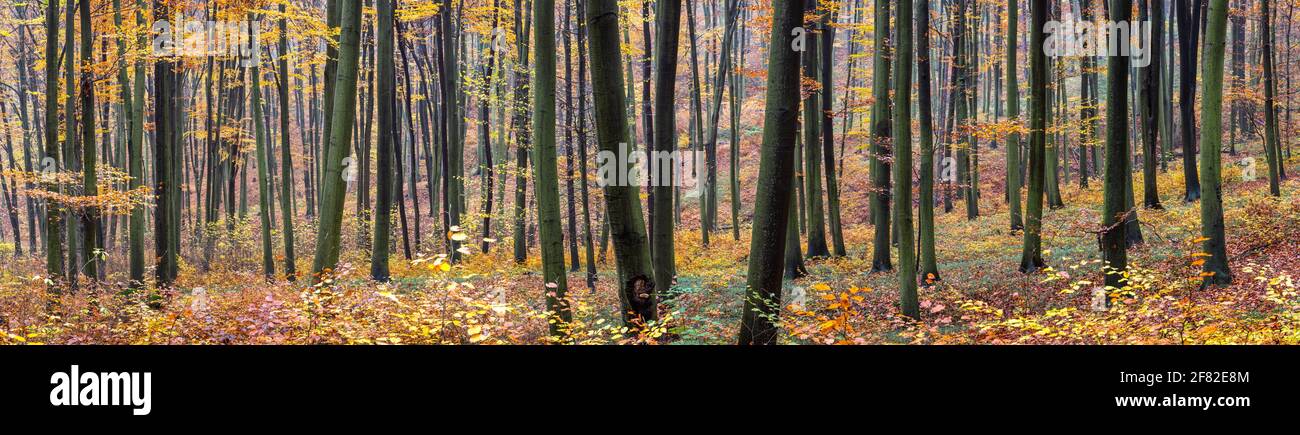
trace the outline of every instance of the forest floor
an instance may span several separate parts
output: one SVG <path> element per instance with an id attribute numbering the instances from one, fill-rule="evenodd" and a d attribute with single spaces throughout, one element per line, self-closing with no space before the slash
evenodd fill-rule
<path id="1" fill-rule="evenodd" d="M 1026 276 L 1018 271 L 1022 235 L 1011 232 L 1000 179 L 982 184 L 980 218 L 967 221 L 962 203 L 946 214 L 938 203 L 936 241 L 941 280 L 920 289 L 922 320 L 910 321 L 898 315 L 895 273 L 870 273 L 873 226 L 865 223 L 865 177 L 855 176 L 845 186 L 846 257 L 807 260 L 809 276 L 788 282 L 783 303 L 781 342 L 795 344 L 1151 343 L 1156 344 L 1251 343 L 1300 343 L 1300 299 L 1292 279 L 1300 270 L 1300 199 L 1296 160 L 1289 161 L 1281 199 L 1267 196 L 1267 168 L 1261 163 L 1254 180 L 1244 180 L 1236 158 L 1225 155 L 1223 197 L 1233 285 L 1201 289 L 1199 271 L 1199 205 L 1183 201 L 1182 167 L 1175 161 L 1157 177 L 1164 210 L 1138 210 L 1145 242 L 1129 249 L 1129 285 L 1119 291 L 1112 307 L 1099 306 L 1093 295 L 1103 279 L 1097 241 L 1101 204 L 1100 179 L 1080 190 L 1076 174 L 1061 185 L 1064 208 L 1044 211 L 1043 245 L 1048 271 Z M 548 343 L 537 251 L 524 264 L 514 264 L 508 244 L 500 243 L 490 254 L 474 253 L 453 267 L 440 257 L 419 255 L 411 261 L 394 252 L 391 283 L 377 284 L 367 280 L 369 262 L 360 250 L 346 251 L 335 279 L 323 285 L 267 283 L 261 278 L 254 248 L 233 252 L 230 263 L 253 267 L 219 267 L 201 273 L 188 263 L 160 310 L 148 307 L 143 292 L 124 296 L 118 287 L 60 295 L 56 310 L 48 309 L 42 266 L 36 259 L 14 257 L 0 273 L 0 343 L 205 344 L 334 343 L 361 344 L 442 343 Z M 732 344 L 742 307 L 750 229 L 742 227 L 737 241 L 728 227 L 714 233 L 707 249 L 689 215 L 676 235 L 678 271 L 677 295 L 661 305 L 661 320 L 633 336 L 622 326 L 615 292 L 612 249 L 597 266 L 597 287 L 587 289 L 582 271 L 568 274 L 568 295 L 574 315 L 569 343 Z M 982 174 L 1002 174 L 1000 150 L 987 151 Z M 252 224 L 245 224 L 224 243 L 252 246 Z M 309 266 L 310 251 L 299 249 L 299 270 Z M 845 179 L 865 165 L 850 162 Z M 1141 202 L 1141 171 L 1133 179 Z M 298 237 L 311 238 L 309 226 Z M 110 254 L 110 266 L 122 256 Z"/>

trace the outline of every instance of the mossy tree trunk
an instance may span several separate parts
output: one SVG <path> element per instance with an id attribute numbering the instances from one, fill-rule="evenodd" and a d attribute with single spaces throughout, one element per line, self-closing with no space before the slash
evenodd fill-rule
<path id="1" fill-rule="evenodd" d="M 334 126 L 331 130 L 329 144 L 326 149 L 323 174 L 321 178 L 320 215 L 312 273 L 313 278 L 317 283 L 336 266 L 338 261 L 341 235 L 341 225 L 346 186 L 342 171 L 343 159 L 348 157 L 351 151 L 351 139 L 356 111 L 357 77 L 359 59 L 359 33 L 361 14 L 361 0 L 339 0 L 341 4 L 340 32 L 337 68 L 335 72 L 336 82 L 333 91 L 332 113 L 328 113 Z"/>
<path id="2" fill-rule="evenodd" d="M 1204 278 L 1204 283 L 1226 285 L 1232 281 L 1226 250 L 1225 226 L 1222 205 L 1222 183 L 1221 172 L 1223 69 L 1227 4 L 1225 0 L 1211 0 L 1208 10 L 1206 28 L 1204 93 L 1202 104 L 1201 118 L 1203 123 L 1201 138 L 1200 184 L 1204 195 L 1200 203 L 1202 252 L 1207 255 L 1203 264 L 1203 272 L 1209 275 Z"/>

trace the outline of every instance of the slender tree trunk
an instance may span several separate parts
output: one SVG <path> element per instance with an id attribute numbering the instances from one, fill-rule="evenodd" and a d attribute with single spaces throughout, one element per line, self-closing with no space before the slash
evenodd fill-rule
<path id="1" fill-rule="evenodd" d="M 1156 175 L 1159 152 L 1160 125 L 1157 114 L 1162 109 L 1159 105 L 1158 87 L 1162 80 L 1162 69 L 1158 47 L 1162 46 L 1162 34 L 1157 26 L 1152 32 L 1152 38 L 1144 43 L 1148 56 L 1151 60 L 1150 64 L 1139 67 L 1140 80 L 1138 97 L 1143 129 L 1143 205 L 1149 209 L 1162 209 L 1158 192 Z M 1142 0 L 1139 4 L 1140 22 L 1152 19 L 1151 4 L 1160 7 L 1160 0 Z M 1156 12 L 1154 21 L 1159 22 L 1160 12 Z"/>
<path id="2" fill-rule="evenodd" d="M 811 90 L 803 99 L 803 144 L 806 155 L 804 161 L 806 200 L 808 223 L 807 229 L 808 239 L 807 256 L 811 258 L 828 257 L 830 253 L 826 242 L 825 229 L 824 208 L 822 204 L 822 183 L 821 170 L 824 163 L 822 127 L 830 131 L 830 125 L 821 125 L 824 115 L 821 101 L 831 90 L 827 88 Z M 812 21 L 807 27 L 816 31 L 807 35 L 812 43 L 807 44 L 803 53 L 803 72 L 805 81 L 820 84 L 821 63 L 818 56 L 831 57 L 833 52 L 819 53 L 823 47 L 823 40 L 829 41 L 830 36 L 825 33 L 829 17 L 818 10 L 817 0 L 805 0 L 805 15 L 811 15 Z"/>
<path id="3" fill-rule="evenodd" d="M 128 187 L 133 191 L 139 189 L 144 183 L 143 131 L 145 82 L 145 64 L 138 57 L 134 65 L 133 90 L 133 107 L 128 145 L 129 175 Z M 145 208 L 137 203 L 131 206 L 128 238 L 129 250 L 129 289 L 138 290 L 144 288 L 145 261 L 144 244 Z M 136 0 L 136 24 L 141 27 L 144 23 L 144 7 L 143 0 Z M 140 48 L 146 44 L 145 35 L 140 35 L 137 44 Z"/>
<path id="4" fill-rule="evenodd" d="M 529 15 L 523 12 L 520 0 L 515 0 L 515 31 L 517 43 L 517 62 L 515 70 L 515 95 L 516 109 L 514 123 L 516 130 L 516 150 L 513 243 L 515 263 L 521 264 L 527 260 L 528 250 L 526 234 L 527 220 L 527 210 L 526 203 L 528 159 L 531 134 L 528 127 L 529 119 L 528 99 L 529 75 L 529 51 L 528 24 L 523 17 Z"/>
<path id="5" fill-rule="evenodd" d="M 536 79 L 533 89 L 533 129 L 536 140 L 533 155 L 534 161 L 535 195 L 537 199 L 540 242 L 544 286 L 541 290 L 545 294 L 549 329 L 552 337 L 561 338 L 568 335 L 568 325 L 572 317 L 566 298 L 567 284 L 564 263 L 564 252 L 559 204 L 556 146 L 556 60 L 554 8 L 552 2 L 538 1 L 533 4 L 535 51 L 536 61 L 534 68 Z"/>
<path id="6" fill-rule="evenodd" d="M 179 193 L 179 187 L 175 182 L 177 169 L 174 157 L 179 125 L 174 117 L 179 108 L 180 92 L 176 85 L 176 74 L 173 61 L 160 56 L 154 64 L 154 129 L 154 192 L 157 192 L 155 212 L 155 232 L 156 281 L 159 288 L 170 288 L 177 276 L 178 253 L 173 242 L 179 239 L 179 216 L 176 209 L 176 199 Z M 155 0 L 154 16 L 169 16 L 170 11 L 163 0 Z"/>
<path id="7" fill-rule="evenodd" d="M 1283 161 L 1279 137 L 1276 96 L 1276 75 L 1274 61 L 1273 27 L 1271 23 L 1270 8 L 1270 0 L 1260 0 L 1260 28 L 1262 43 L 1264 93 L 1265 97 L 1264 104 L 1265 125 L 1264 142 L 1269 169 L 1269 190 L 1271 195 L 1277 197 L 1281 195 L 1280 187 L 1282 176 Z"/>
<path id="8" fill-rule="evenodd" d="M 1206 31 L 1204 92 L 1201 115 L 1203 124 L 1201 138 L 1200 183 L 1204 194 L 1200 203 L 1202 252 L 1208 254 L 1203 264 L 1204 284 L 1226 285 L 1232 282 L 1232 276 L 1227 257 L 1222 199 L 1220 163 L 1222 134 L 1222 109 L 1224 38 L 1226 23 L 1226 0 L 1211 0 L 1208 8 Z"/>
<path id="9" fill-rule="evenodd" d="M 480 100 L 479 122 L 480 136 L 480 146 L 483 160 L 481 167 L 485 172 L 480 186 L 482 207 L 482 233 L 481 252 L 489 253 L 491 244 L 486 239 L 491 239 L 491 221 L 493 210 L 493 193 L 495 162 L 495 153 L 492 147 L 490 130 L 491 126 L 490 119 L 491 112 L 490 101 L 493 87 L 494 69 L 496 58 L 496 41 L 488 44 L 487 55 L 483 61 L 484 65 L 482 92 L 484 98 Z M 492 23 L 492 28 L 496 29 L 499 24 L 498 16 L 500 0 L 493 0 Z"/>
<path id="10" fill-rule="evenodd" d="M 371 279 L 384 283 L 390 279 L 389 261 L 389 246 L 392 205 L 394 197 L 393 191 L 396 183 L 400 183 L 401 179 L 394 179 L 392 172 L 395 161 L 394 144 L 396 140 L 397 131 L 395 119 L 395 99 L 394 32 L 394 7 L 393 0 L 376 0 L 377 12 L 377 64 L 376 68 L 377 80 L 377 97 L 380 102 L 377 111 L 378 132 L 377 145 L 376 204 L 375 208 L 373 242 L 371 258 Z"/>
<path id="11" fill-rule="evenodd" d="M 655 98 L 655 112 L 662 116 L 655 117 L 653 150 L 655 156 L 650 162 L 651 184 L 654 195 L 652 219 L 652 258 L 656 293 L 665 298 L 672 298 L 671 290 L 674 279 L 675 261 L 673 211 L 673 190 L 680 162 L 673 158 L 677 140 L 674 110 L 676 88 L 678 37 L 680 26 L 681 0 L 658 0 L 656 13 L 658 29 L 655 42 Z M 706 222 L 703 226 L 706 235 L 708 226 Z"/>
<path id="12" fill-rule="evenodd" d="M 264 276 L 269 281 L 273 281 L 275 276 L 273 245 L 271 235 L 272 219 L 270 215 L 271 204 L 269 178 L 271 172 L 268 166 L 267 135 L 263 116 L 261 92 L 261 70 L 257 62 L 251 69 L 252 76 L 252 91 L 253 119 L 255 134 L 256 156 L 259 206 L 258 210 L 261 232 L 262 263 Z M 259 37 L 250 30 L 249 38 Z M 249 20 L 253 21 L 253 14 L 249 13 Z"/>
<path id="13" fill-rule="evenodd" d="M 587 167 L 588 157 L 588 141 L 586 120 L 587 116 L 587 74 L 586 21 L 582 18 L 586 16 L 586 0 L 577 0 L 578 64 L 578 92 L 579 96 L 577 130 L 579 157 L 584 173 Z M 590 208 L 589 191 L 589 183 L 585 174 L 581 179 L 582 213 L 583 217 L 586 272 L 586 285 L 590 291 L 595 291 L 596 279 L 595 259 L 591 224 L 592 220 Z"/>
<path id="14" fill-rule="evenodd" d="M 1009 119 L 1018 122 L 1020 115 L 1018 78 L 1016 73 L 1018 64 L 1017 60 L 1018 14 L 1019 0 L 1007 0 L 1007 43 L 1006 47 L 1007 59 L 1006 79 L 1007 85 L 1006 104 Z M 1019 132 L 1014 131 L 1009 134 L 1006 148 L 1007 156 L 1007 172 L 1008 206 L 1010 210 L 1010 228 L 1013 233 L 1023 228 L 1021 197 L 1022 180 L 1020 179 L 1021 167 L 1024 163 L 1020 154 L 1020 136 Z M 1085 178 L 1081 173 L 1081 178 Z"/>
<path id="15" fill-rule="evenodd" d="M 729 60 L 736 31 L 736 22 L 739 15 L 738 0 L 728 0 L 726 7 L 726 21 L 719 59 L 716 78 L 712 87 L 713 93 L 706 126 L 707 132 L 704 140 L 705 164 L 706 168 L 705 181 L 701 189 L 702 219 L 701 229 L 703 242 L 707 247 L 710 231 L 716 227 L 717 202 L 717 141 L 722 99 L 726 85 L 727 75 L 730 69 Z"/>
<path id="16" fill-rule="evenodd" d="M 1111 293 L 1125 286 L 1127 263 L 1126 222 L 1131 211 L 1125 207 L 1126 187 L 1126 178 L 1130 178 L 1130 167 L 1128 145 L 1128 101 L 1126 97 L 1128 87 L 1129 57 L 1111 53 L 1107 56 L 1108 64 L 1107 80 L 1106 147 L 1106 163 L 1104 175 L 1104 201 L 1102 221 L 1102 256 L 1105 263 L 1105 283 Z M 1131 16 L 1131 4 L 1117 0 L 1109 0 L 1109 14 L 1111 19 L 1120 22 L 1127 22 Z"/>
<path id="17" fill-rule="evenodd" d="M 933 120 L 931 79 L 930 24 L 929 1 L 916 1 L 915 22 L 915 39 L 917 58 L 917 76 L 919 124 L 919 144 L 920 148 L 919 169 L 918 244 L 920 257 L 918 271 L 927 285 L 940 279 L 937 265 L 935 249 L 934 196 L 934 171 Z M 1013 71 L 1009 76 L 1010 81 L 1014 84 Z M 1014 4 L 1011 9 L 1014 18 Z M 1007 65 L 1016 65 L 1013 61 Z M 1014 101 L 1014 97 L 1007 100 Z"/>
<path id="18" fill-rule="evenodd" d="M 1034 47 L 1043 47 L 1046 39 L 1045 27 L 1047 20 L 1047 0 L 1030 0 L 1031 23 L 1030 28 L 1030 125 L 1029 180 L 1022 254 L 1019 270 L 1025 273 L 1032 273 L 1046 267 L 1042 257 L 1041 234 L 1043 210 L 1047 98 L 1046 88 L 1047 76 L 1047 59 L 1043 50 Z"/>
<path id="19" fill-rule="evenodd" d="M 576 272 L 580 270 L 580 262 L 578 249 L 576 189 L 574 181 L 574 140 L 575 120 L 573 99 L 572 36 L 573 32 L 570 26 L 573 21 L 572 12 L 573 6 L 569 0 L 564 0 L 564 15 L 561 33 L 563 34 L 564 56 L 564 138 L 565 172 L 564 176 L 567 204 L 566 237 L 564 237 L 569 249 L 569 272 Z"/>
<path id="20" fill-rule="evenodd" d="M 731 88 L 729 92 L 731 112 L 730 129 L 731 133 L 729 155 L 729 178 L 731 222 L 733 240 L 740 241 L 740 184 L 739 180 L 740 164 L 740 148 L 743 134 L 740 128 L 741 107 L 743 103 L 744 81 L 742 74 L 745 57 L 745 42 L 747 35 L 744 31 L 745 27 L 744 22 L 740 21 L 741 35 L 735 41 L 740 47 L 733 61 L 736 71 L 730 76 Z M 838 203 L 831 210 L 831 219 L 838 223 Z M 834 177 L 834 172 L 828 172 L 829 177 Z"/>
<path id="21" fill-rule="evenodd" d="M 913 244 L 912 197 L 911 101 L 910 96 L 912 72 L 913 45 L 912 0 L 899 0 L 895 37 L 897 45 L 897 56 L 893 78 L 895 88 L 899 91 L 895 100 L 898 105 L 894 111 L 893 127 L 895 142 L 894 182 L 897 200 L 894 209 L 898 230 L 899 261 L 898 278 L 900 298 L 900 309 L 904 315 L 919 320 L 919 310 L 917 290 L 917 261 Z"/>
<path id="22" fill-rule="evenodd" d="M 890 156 L 891 120 L 889 99 L 890 87 L 888 78 L 890 69 L 888 37 L 889 33 L 889 7 L 887 2 L 877 1 L 874 6 L 875 18 L 873 80 L 872 91 L 874 100 L 871 118 L 871 174 L 873 191 L 870 197 L 870 208 L 874 230 L 872 273 L 893 270 L 890 258 L 889 177 L 889 166 L 885 160 Z"/>
<path id="23" fill-rule="evenodd" d="M 96 138 L 97 126 L 95 122 L 95 90 L 93 64 L 94 41 L 91 26 L 89 0 L 82 0 L 79 4 L 81 55 L 80 82 L 79 89 L 81 102 L 80 113 L 82 141 L 82 196 L 93 197 L 98 195 L 97 167 L 98 163 L 98 153 Z M 101 278 L 101 269 L 104 257 L 99 205 L 87 205 L 79 213 L 82 223 L 82 258 L 84 263 L 83 271 L 91 288 L 97 286 Z"/>
<path id="24" fill-rule="evenodd" d="M 652 79 L 652 61 L 653 55 L 651 25 L 651 0 L 641 0 L 642 12 L 641 16 L 642 28 L 643 55 L 640 60 L 642 87 L 642 127 L 644 133 L 646 146 L 644 155 L 646 161 L 651 160 L 654 141 L 653 104 L 651 95 Z M 653 226 L 655 210 L 653 206 L 655 191 L 646 185 L 648 192 L 645 207 L 650 215 L 647 224 Z M 650 253 L 653 259 L 655 246 L 652 242 L 649 246 Z M 653 228 L 647 228 L 647 234 L 653 234 Z M 703 242 L 706 247 L 708 242 L 706 237 Z M 701 211 L 702 219 L 706 213 Z"/>
<path id="25" fill-rule="evenodd" d="M 341 225 L 346 186 L 342 172 L 342 161 L 349 156 L 351 150 L 350 143 L 356 111 L 357 75 L 359 59 L 359 33 L 361 13 L 361 0 L 341 0 L 341 21 L 336 79 L 334 87 L 331 120 L 333 126 L 325 157 L 321 188 L 321 209 L 312 274 L 314 282 L 322 282 L 338 263 L 341 234 Z"/>
<path id="26" fill-rule="evenodd" d="M 777 323 L 781 305 L 782 257 L 786 247 L 785 230 L 791 217 L 790 211 L 793 187 L 790 182 L 795 171 L 792 157 L 797 139 L 797 122 L 800 93 L 798 54 L 792 50 L 794 28 L 803 25 L 804 0 L 774 0 L 768 62 L 768 78 L 763 141 L 756 190 L 756 201 L 748 265 L 747 290 L 738 339 L 738 344 L 777 344 Z"/>
<path id="27" fill-rule="evenodd" d="M 1175 0 L 1179 38 L 1180 78 L 1180 105 L 1182 136 L 1181 144 L 1183 151 L 1185 188 L 1184 202 L 1194 202 L 1201 198 L 1202 194 L 1196 164 L 1196 138 L 1194 117 L 1196 77 L 1198 66 L 1196 61 L 1197 53 L 1200 15 L 1201 7 L 1188 4 L 1192 0 Z"/>
<path id="28" fill-rule="evenodd" d="M 283 220 L 282 233 L 284 248 L 285 278 L 291 282 L 297 278 L 296 265 L 294 225 L 293 220 L 294 215 L 293 196 L 295 192 L 293 180 L 293 160 L 290 145 L 289 131 L 288 62 L 287 19 L 282 15 L 286 12 L 285 5 L 281 3 L 280 10 L 282 16 L 279 22 L 280 38 L 278 44 L 279 59 L 278 68 L 280 75 L 278 82 L 278 112 L 280 129 L 281 177 L 280 209 Z M 387 250 L 387 243 L 383 248 Z"/>

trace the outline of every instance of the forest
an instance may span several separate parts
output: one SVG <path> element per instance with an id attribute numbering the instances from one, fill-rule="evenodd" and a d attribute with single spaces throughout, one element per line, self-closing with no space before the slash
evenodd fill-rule
<path id="1" fill-rule="evenodd" d="M 1300 269 L 1300 201 L 1291 141 L 1297 136 L 1293 0 L 0 0 L 0 262 L 0 344 L 1300 344 L 1300 298 L 1293 277 Z"/>

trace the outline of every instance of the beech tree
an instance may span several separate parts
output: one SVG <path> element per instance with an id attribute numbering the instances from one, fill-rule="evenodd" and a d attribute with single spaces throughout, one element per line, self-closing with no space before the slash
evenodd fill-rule
<path id="1" fill-rule="evenodd" d="M 774 0 L 769 45 L 767 91 L 764 114 L 763 139 L 756 190 L 754 223 L 752 228 L 745 300 L 738 340 L 740 345 L 777 344 L 776 321 L 781 305 L 782 261 L 786 246 L 785 230 L 792 214 L 781 211 L 789 210 L 794 186 L 791 182 L 795 170 L 793 156 L 797 132 L 798 107 L 800 96 L 798 55 L 793 47 L 795 28 L 803 24 L 804 0 Z"/>
<path id="2" fill-rule="evenodd" d="M 654 246 L 653 267 L 656 294 L 670 296 L 675 266 L 675 249 L 673 238 L 675 227 L 673 221 L 673 191 L 680 163 L 671 157 L 677 146 L 675 116 L 659 116 L 654 118 L 654 144 L 655 157 L 651 161 L 652 181 L 651 188 L 654 192 L 652 234 Z M 660 55 L 655 57 L 655 112 L 669 115 L 674 112 L 678 44 L 681 16 L 681 0 L 660 0 L 657 6 L 658 32 L 656 33 L 655 50 Z M 703 233 L 708 234 L 708 222 L 702 222 Z M 712 130 L 716 133 L 716 125 Z"/>
<path id="3" fill-rule="evenodd" d="M 1202 252 L 1208 254 L 1203 264 L 1203 283 L 1222 285 L 1231 283 L 1232 279 L 1226 251 L 1225 225 L 1223 213 L 1221 165 L 1223 74 L 1227 4 L 1226 0 L 1210 0 L 1206 23 L 1204 92 L 1201 115 L 1202 123 L 1200 173 L 1200 184 L 1204 195 L 1200 202 Z"/>
<path id="4" fill-rule="evenodd" d="M 928 283 L 940 280 L 935 251 L 934 194 L 934 162 L 932 92 L 931 85 L 930 22 L 929 1 L 916 1 L 915 24 L 915 36 L 917 67 L 918 110 L 920 127 L 919 132 L 919 188 L 918 225 L 919 275 Z"/>
<path id="5" fill-rule="evenodd" d="M 1006 75 L 1007 89 L 1006 101 L 1008 118 L 1014 120 L 1020 117 L 1019 102 L 1020 98 L 1017 77 L 1017 66 L 1018 8 L 1019 0 L 1007 0 L 1007 71 Z M 1023 230 L 1023 221 L 1022 217 L 1020 168 L 1023 163 L 1020 154 L 1020 137 L 1019 132 L 1010 132 L 1006 146 L 1007 160 L 1007 168 L 1006 175 L 1007 179 L 1008 201 L 1011 231 Z M 1082 173 L 1081 177 L 1086 178 Z"/>
<path id="6" fill-rule="evenodd" d="M 317 283 L 338 264 L 341 226 L 346 186 L 341 162 L 351 154 L 352 127 L 356 112 L 357 76 L 359 60 L 359 35 L 361 8 L 361 0 L 338 0 L 341 4 L 341 25 L 335 85 L 333 91 L 333 111 L 328 108 L 334 127 L 330 131 L 329 145 L 326 149 L 323 175 L 321 179 L 320 220 L 316 238 L 317 243 L 313 262 L 312 277 Z"/>
<path id="7" fill-rule="evenodd" d="M 1047 0 L 1031 0 L 1030 5 L 1031 24 L 1030 29 L 1030 148 L 1028 164 L 1029 179 L 1022 253 L 1019 270 L 1025 273 L 1033 273 L 1047 266 L 1042 257 L 1041 234 L 1043 212 L 1046 129 L 1047 99 L 1046 87 L 1047 77 L 1047 61 L 1045 53 L 1036 47 L 1043 47 L 1046 39 Z"/>
<path id="8" fill-rule="evenodd" d="M 1126 207 L 1125 197 L 1131 194 L 1131 190 L 1126 192 L 1130 176 L 1127 92 L 1128 82 L 1129 58 L 1116 51 L 1108 55 L 1106 133 L 1105 143 L 1106 149 L 1104 181 L 1104 201 L 1102 221 L 1102 255 L 1105 262 L 1105 284 L 1112 292 L 1123 287 L 1127 263 L 1126 223 L 1133 210 Z M 1131 4 L 1117 0 L 1112 0 L 1109 11 L 1111 19 L 1126 23 L 1131 16 Z"/>
<path id="9" fill-rule="evenodd" d="M 564 260 L 564 250 L 560 217 L 556 149 L 556 94 L 555 21 L 553 5 L 549 2 L 537 1 L 533 4 L 535 65 L 536 80 L 533 84 L 533 130 L 535 141 L 533 150 L 534 188 L 537 201 L 541 257 L 543 269 L 544 292 L 546 296 L 548 316 L 555 316 L 555 320 L 548 322 L 551 335 L 559 337 L 567 334 L 567 324 L 572 320 L 566 297 L 567 287 Z"/>
<path id="10" fill-rule="evenodd" d="M 375 207 L 373 240 L 371 258 L 371 279 L 382 282 L 390 280 L 389 261 L 389 242 L 394 186 L 402 181 L 393 177 L 393 167 L 395 162 L 393 150 L 396 135 L 395 108 L 395 69 L 393 56 L 394 44 L 393 25 L 394 21 L 393 0 L 376 0 L 377 14 L 377 63 L 376 67 L 378 104 L 377 111 L 378 132 L 377 145 L 376 203 Z"/>
<path id="11" fill-rule="evenodd" d="M 278 64 L 278 110 L 280 130 L 281 178 L 280 208 L 283 219 L 282 232 L 284 251 L 284 275 L 289 282 L 295 281 L 297 276 L 296 265 L 294 226 L 293 220 L 295 213 L 293 203 L 294 194 L 293 159 L 290 144 L 288 81 L 290 75 L 288 67 L 288 32 L 285 3 L 279 7 L 282 16 L 278 23 L 280 35 L 278 46 L 279 59 Z M 384 246 L 386 260 L 387 242 Z"/>
<path id="12" fill-rule="evenodd" d="M 895 217 L 898 227 L 899 264 L 898 277 L 901 310 L 904 315 L 919 320 L 919 309 L 917 291 L 916 260 L 913 242 L 911 179 L 912 172 L 911 125 L 911 109 L 910 96 L 912 72 L 912 0 L 899 0 L 895 37 L 897 45 L 897 56 L 893 79 L 895 88 L 898 92 L 895 97 L 896 106 L 893 119 L 894 143 L 894 183 L 897 194 Z"/>
<path id="13" fill-rule="evenodd" d="M 1200 1 L 1186 0 L 1175 0 L 1175 10 L 1179 39 L 1180 82 L 1179 87 L 1181 133 L 1185 187 L 1184 202 L 1193 202 L 1199 200 L 1202 195 L 1196 164 L 1196 125 L 1194 121 L 1196 78 L 1199 67 L 1197 63 L 1198 42 L 1200 30 L 1201 12 Z"/>
<path id="14" fill-rule="evenodd" d="M 58 115 L 59 101 L 57 92 L 59 71 L 58 66 L 58 1 L 48 1 L 45 20 L 46 31 L 45 70 L 45 139 L 42 163 L 42 171 L 47 170 L 47 162 L 56 170 L 60 168 L 61 153 L 58 132 Z M 46 221 L 46 271 L 53 283 L 49 289 L 56 293 L 60 290 L 58 283 L 65 274 L 62 237 L 63 229 L 63 211 L 58 201 L 47 201 L 45 217 Z M 42 177 L 47 189 L 57 191 L 57 185 L 51 177 Z"/>
<path id="15" fill-rule="evenodd" d="M 632 329 L 642 322 L 657 320 L 657 298 L 651 265 L 648 240 L 637 186 L 614 183 L 604 187 L 607 218 L 614 247 L 618 277 L 617 285 L 625 325 Z M 623 66 L 621 62 L 618 26 L 620 12 L 616 0 L 589 0 L 587 18 L 590 35 L 589 45 L 597 137 L 600 150 L 617 154 L 620 142 L 627 140 L 629 130 L 623 84 Z"/>
<path id="16" fill-rule="evenodd" d="M 871 115 L 872 123 L 871 133 L 872 139 L 870 149 L 872 186 L 874 190 L 870 199 L 870 208 L 874 229 L 872 267 L 872 272 L 890 271 L 893 267 L 890 259 L 889 186 L 889 167 L 885 160 L 891 153 L 888 145 L 891 139 L 891 121 L 889 97 L 890 91 L 889 81 L 884 77 L 889 77 L 890 65 L 888 52 L 889 18 L 889 7 L 887 2 L 879 1 L 874 3 L 875 21 L 872 94 L 874 99 Z"/>
<path id="17" fill-rule="evenodd" d="M 1274 196 L 1281 196 L 1280 186 L 1284 168 L 1278 129 L 1276 75 L 1274 63 L 1274 32 L 1271 24 L 1270 9 L 1270 0 L 1260 0 L 1260 27 L 1262 46 L 1260 51 L 1263 58 L 1264 110 L 1265 123 L 1264 132 L 1264 146 L 1269 169 L 1269 186 L 1270 194 Z"/>

